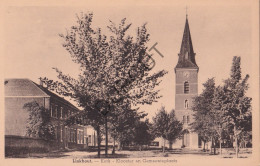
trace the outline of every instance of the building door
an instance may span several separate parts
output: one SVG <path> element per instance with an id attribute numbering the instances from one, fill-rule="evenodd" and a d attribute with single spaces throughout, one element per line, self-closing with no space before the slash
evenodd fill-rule
<path id="1" fill-rule="evenodd" d="M 188 131 L 186 134 L 185 132 L 183 139 L 183 143 L 184 147 L 189 147 L 190 145 L 190 134 Z"/>

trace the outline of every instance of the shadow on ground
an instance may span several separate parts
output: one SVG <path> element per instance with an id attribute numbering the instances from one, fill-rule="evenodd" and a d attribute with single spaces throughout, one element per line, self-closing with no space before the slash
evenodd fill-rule
<path id="1" fill-rule="evenodd" d="M 220 152 L 218 148 L 217 151 L 217 155 L 213 155 L 210 151 L 210 150 L 203 151 L 202 149 L 189 149 L 183 148 L 185 149 L 176 149 L 166 150 L 164 154 L 161 149 L 152 150 L 136 151 L 130 151 L 126 150 L 118 151 L 117 150 L 115 154 L 111 154 L 112 150 L 110 148 L 107 156 L 105 156 L 103 149 L 99 158 L 97 154 L 97 151 L 92 150 L 90 151 L 82 150 L 66 150 L 53 152 L 45 153 L 32 153 L 19 155 L 15 155 L 5 158 L 72 158 L 70 159 L 79 158 L 83 158 L 87 159 L 88 158 L 92 159 L 103 158 L 132 158 L 153 157 L 187 157 L 192 155 L 193 156 L 202 156 L 200 157 L 207 156 L 214 156 L 220 158 L 235 158 L 235 153 L 234 149 L 222 149 L 222 155 L 220 155 Z M 242 149 L 239 153 L 239 158 L 248 158 L 252 153 L 252 149 Z"/>

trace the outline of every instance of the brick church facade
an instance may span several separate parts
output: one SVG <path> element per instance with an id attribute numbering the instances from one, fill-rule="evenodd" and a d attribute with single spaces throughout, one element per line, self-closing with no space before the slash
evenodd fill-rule
<path id="1" fill-rule="evenodd" d="M 179 147 L 196 148 L 200 147 L 201 142 L 197 133 L 191 132 L 190 125 L 193 121 L 193 111 L 191 110 L 193 97 L 198 96 L 198 76 L 199 68 L 195 60 L 195 55 L 193 48 L 191 37 L 188 20 L 186 15 L 186 20 L 183 37 L 180 51 L 178 55 L 178 62 L 175 68 L 175 81 L 176 79 L 175 88 L 175 108 L 177 119 L 183 123 L 183 127 L 185 131 L 183 138 L 176 141 L 175 146 Z"/>

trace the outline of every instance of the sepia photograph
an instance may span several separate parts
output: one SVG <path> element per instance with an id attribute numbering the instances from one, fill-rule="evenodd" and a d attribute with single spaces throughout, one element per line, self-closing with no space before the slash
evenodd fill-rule
<path id="1" fill-rule="evenodd" d="M 1 97 L 2 105 L 1 122 L 2 160 L 5 165 L 18 165 L 20 158 L 23 164 L 44 165 L 48 164 L 63 165 L 83 164 L 104 165 L 148 165 L 256 165 L 260 164 L 259 122 L 259 1 L 176 1 L 121 1 L 115 0 L 101 1 L 70 1 L 45 3 L 41 1 L 3 2 L 1 33 L 3 44 L 1 48 L 2 74 Z"/>

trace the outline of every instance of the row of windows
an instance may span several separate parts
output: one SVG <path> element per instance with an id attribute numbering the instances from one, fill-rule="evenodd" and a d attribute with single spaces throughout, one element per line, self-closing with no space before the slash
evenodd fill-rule
<path id="1" fill-rule="evenodd" d="M 65 134 L 63 128 L 60 128 L 60 131 L 58 131 L 58 126 L 56 126 L 55 129 L 55 138 L 58 139 L 58 132 L 60 132 L 59 135 L 60 137 L 59 138 L 60 142 L 63 142 L 64 140 L 63 134 L 65 135 L 66 133 L 67 137 L 67 141 L 73 143 L 83 144 L 84 142 L 84 134 L 83 130 L 76 129 L 70 128 L 66 128 L 65 126 Z"/>
<path id="2" fill-rule="evenodd" d="M 53 106 L 55 105 L 51 105 L 50 113 L 51 117 L 59 118 L 63 119 L 61 118 L 67 118 L 72 115 L 74 114 L 74 112 L 69 110 L 64 110 L 63 107 L 58 107 L 57 105 Z"/>

